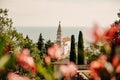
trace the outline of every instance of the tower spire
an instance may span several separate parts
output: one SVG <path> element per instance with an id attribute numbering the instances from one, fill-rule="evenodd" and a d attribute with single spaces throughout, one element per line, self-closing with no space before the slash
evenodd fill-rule
<path id="1" fill-rule="evenodd" d="M 61 32 L 61 21 L 59 21 L 59 24 L 58 28 L 57 33 L 60 32 Z"/>
<path id="2" fill-rule="evenodd" d="M 59 21 L 59 25 L 61 22 L 62 21 Z"/>
<path id="3" fill-rule="evenodd" d="M 61 21 L 59 21 L 59 23 L 57 31 L 57 45 L 58 43 L 61 47 Z"/>

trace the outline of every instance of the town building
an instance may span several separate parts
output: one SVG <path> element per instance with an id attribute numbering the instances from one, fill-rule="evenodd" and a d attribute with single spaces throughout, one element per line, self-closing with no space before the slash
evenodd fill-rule
<path id="1" fill-rule="evenodd" d="M 57 35 L 56 42 L 55 43 L 61 46 L 62 50 L 63 50 L 63 54 L 62 55 L 61 54 L 62 58 L 52 63 L 54 66 L 55 79 L 57 80 L 61 80 L 62 76 L 62 75 L 60 71 L 60 66 L 62 65 L 66 65 L 70 63 L 69 58 L 71 43 L 71 39 L 68 37 L 62 37 L 62 34 L 61 23 L 60 21 L 58 27 L 57 31 Z M 89 65 L 77 65 L 78 67 L 77 74 L 75 76 L 71 77 L 71 80 L 89 80 L 90 76 L 90 70 L 88 70 Z M 87 63 L 86 60 L 85 63 Z"/>
<path id="2" fill-rule="evenodd" d="M 62 46 L 62 40 L 61 35 L 62 37 L 61 32 L 62 34 L 61 29 L 61 23 L 60 25 L 61 22 L 59 20 L 59 25 L 57 31 L 57 36 L 56 43 L 61 46 Z"/>
<path id="3" fill-rule="evenodd" d="M 61 47 L 63 50 L 63 55 L 66 55 L 70 53 L 70 47 L 71 39 L 68 37 L 62 37 L 62 31 L 61 26 L 61 22 L 59 21 L 58 29 L 57 30 L 57 34 L 56 43 L 61 46 Z"/>

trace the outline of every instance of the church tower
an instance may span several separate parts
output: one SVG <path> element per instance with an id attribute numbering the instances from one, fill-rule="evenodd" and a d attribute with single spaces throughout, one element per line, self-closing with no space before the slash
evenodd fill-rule
<path id="1" fill-rule="evenodd" d="M 57 44 L 61 46 L 61 24 L 60 26 L 61 22 L 59 20 L 59 25 L 57 31 Z"/>

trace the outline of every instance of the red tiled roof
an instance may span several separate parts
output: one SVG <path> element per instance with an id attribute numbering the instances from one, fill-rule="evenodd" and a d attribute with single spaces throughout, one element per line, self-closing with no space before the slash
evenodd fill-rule
<path id="1" fill-rule="evenodd" d="M 68 37 L 66 37 L 64 38 L 63 39 L 64 42 L 72 40 Z"/>

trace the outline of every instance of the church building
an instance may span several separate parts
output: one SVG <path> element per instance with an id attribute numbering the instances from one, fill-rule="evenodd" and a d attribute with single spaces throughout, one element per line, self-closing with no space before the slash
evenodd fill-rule
<path id="1" fill-rule="evenodd" d="M 61 46 L 61 47 L 63 50 L 63 55 L 69 54 L 70 52 L 70 46 L 71 40 L 68 36 L 66 37 L 62 37 L 62 31 L 61 26 L 61 22 L 59 21 L 58 29 L 57 30 L 57 34 L 56 43 Z"/>
<path id="2" fill-rule="evenodd" d="M 60 24 L 61 22 L 59 20 L 59 25 L 57 31 L 57 37 L 56 41 L 57 39 L 56 43 L 61 46 L 62 45 L 61 42 L 62 44 L 61 33 L 61 25 Z"/>

